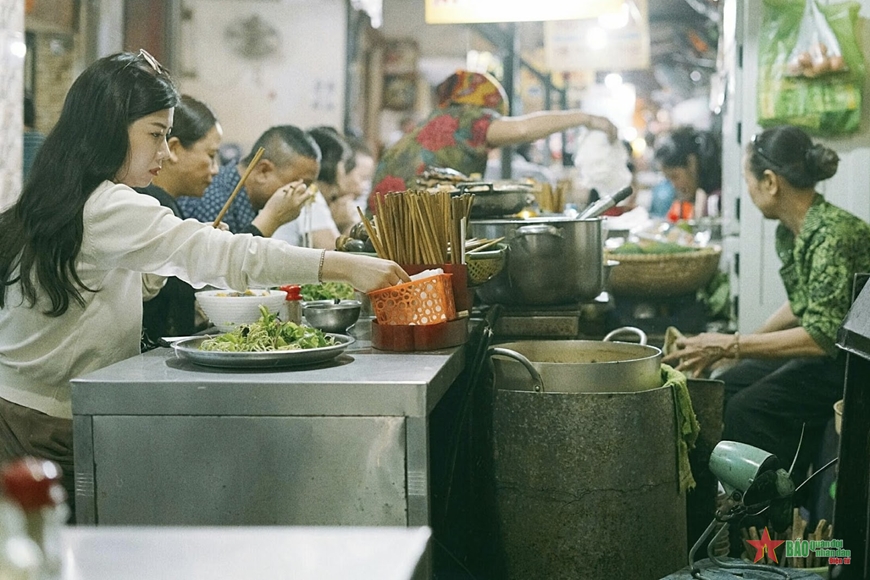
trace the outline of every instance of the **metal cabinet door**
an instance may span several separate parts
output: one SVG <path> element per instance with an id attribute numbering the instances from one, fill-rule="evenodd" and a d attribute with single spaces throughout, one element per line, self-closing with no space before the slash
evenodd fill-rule
<path id="1" fill-rule="evenodd" d="M 109 525 L 407 525 L 405 423 L 403 417 L 254 417 L 164 416 L 94 416 L 93 421 L 93 458 L 97 524 Z"/>

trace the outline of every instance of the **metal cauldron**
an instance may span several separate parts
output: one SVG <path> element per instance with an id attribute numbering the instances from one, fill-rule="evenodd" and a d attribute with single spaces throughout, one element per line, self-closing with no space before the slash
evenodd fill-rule
<path id="1" fill-rule="evenodd" d="M 491 239 L 504 237 L 508 248 L 507 262 L 502 272 L 476 290 L 484 303 L 520 305 L 545 305 L 568 304 L 591 300 L 604 290 L 603 248 L 601 218 L 579 220 L 563 217 L 471 220 L 469 230 L 471 236 Z"/>
<path id="2" fill-rule="evenodd" d="M 662 351 L 646 344 L 648 338 L 642 330 L 632 327 L 623 327 L 610 333 L 601 341 L 577 340 L 564 340 L 522 341 L 503 344 L 489 349 L 496 384 L 501 388 L 511 390 L 531 390 L 543 393 L 569 393 L 634 392 L 657 388 L 662 385 L 661 372 Z M 626 332 L 638 335 L 641 344 L 617 342 L 611 342 L 612 338 Z"/>
<path id="3" fill-rule="evenodd" d="M 522 359 L 507 353 L 504 345 L 489 350 L 495 371 L 493 398 L 493 464 L 496 543 L 504 558 L 504 580 L 602 578 L 661 578 L 685 565 L 687 548 L 685 494 L 680 491 L 674 394 L 671 388 L 662 384 L 659 350 L 645 345 L 589 341 L 562 341 L 567 349 L 551 354 L 559 341 L 513 343 L 514 349 L 522 350 Z M 622 362 L 607 359 L 612 348 L 621 351 Z M 632 546 L 614 558 L 613 545 Z M 656 380 L 649 373 L 655 364 Z M 565 356 L 574 349 L 578 356 Z"/>

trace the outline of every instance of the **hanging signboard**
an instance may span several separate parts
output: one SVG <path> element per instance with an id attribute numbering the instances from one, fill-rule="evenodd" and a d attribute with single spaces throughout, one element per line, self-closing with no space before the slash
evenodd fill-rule
<path id="1" fill-rule="evenodd" d="M 609 16 L 593 19 L 544 22 L 544 47 L 547 68 L 554 72 L 567 72 L 584 70 L 605 71 L 644 70 L 650 66 L 650 42 L 647 0 L 626 0 L 622 16 L 614 19 Z"/>
<path id="2" fill-rule="evenodd" d="M 427 24 L 500 22 L 543 21 L 595 18 L 603 14 L 618 12 L 624 0 L 536 0 L 532 2 L 512 0 L 425 0 L 425 20 Z"/>

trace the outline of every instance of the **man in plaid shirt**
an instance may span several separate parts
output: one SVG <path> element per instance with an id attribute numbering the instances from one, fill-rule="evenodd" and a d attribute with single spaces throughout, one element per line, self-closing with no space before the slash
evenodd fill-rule
<path id="1" fill-rule="evenodd" d="M 179 197 L 178 204 L 185 217 L 211 223 L 218 215 L 240 180 L 242 174 L 259 148 L 264 147 L 264 152 L 222 219 L 232 233 L 250 233 L 269 238 L 279 226 L 297 218 L 310 193 L 299 184 L 309 185 L 316 179 L 320 170 L 321 152 L 316 142 L 304 131 L 294 126 L 286 125 L 271 127 L 259 137 L 248 155 L 237 163 L 223 166 L 200 198 L 192 197 Z"/>

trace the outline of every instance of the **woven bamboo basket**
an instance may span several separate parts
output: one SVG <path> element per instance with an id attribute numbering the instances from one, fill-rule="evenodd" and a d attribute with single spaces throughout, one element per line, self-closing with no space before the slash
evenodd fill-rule
<path id="1" fill-rule="evenodd" d="M 470 252 L 466 254 L 466 263 L 468 271 L 468 286 L 477 286 L 486 282 L 501 272 L 504 267 L 506 258 L 506 245 L 502 244 L 498 244 L 493 250 L 484 250 L 477 252 Z"/>
<path id="2" fill-rule="evenodd" d="M 673 296 L 693 292 L 705 286 L 717 272 L 721 253 L 721 247 L 708 247 L 692 252 L 661 254 L 617 254 L 606 252 L 605 258 L 619 261 L 619 265 L 614 267 L 609 277 L 609 291 L 616 295 L 659 297 Z"/>

